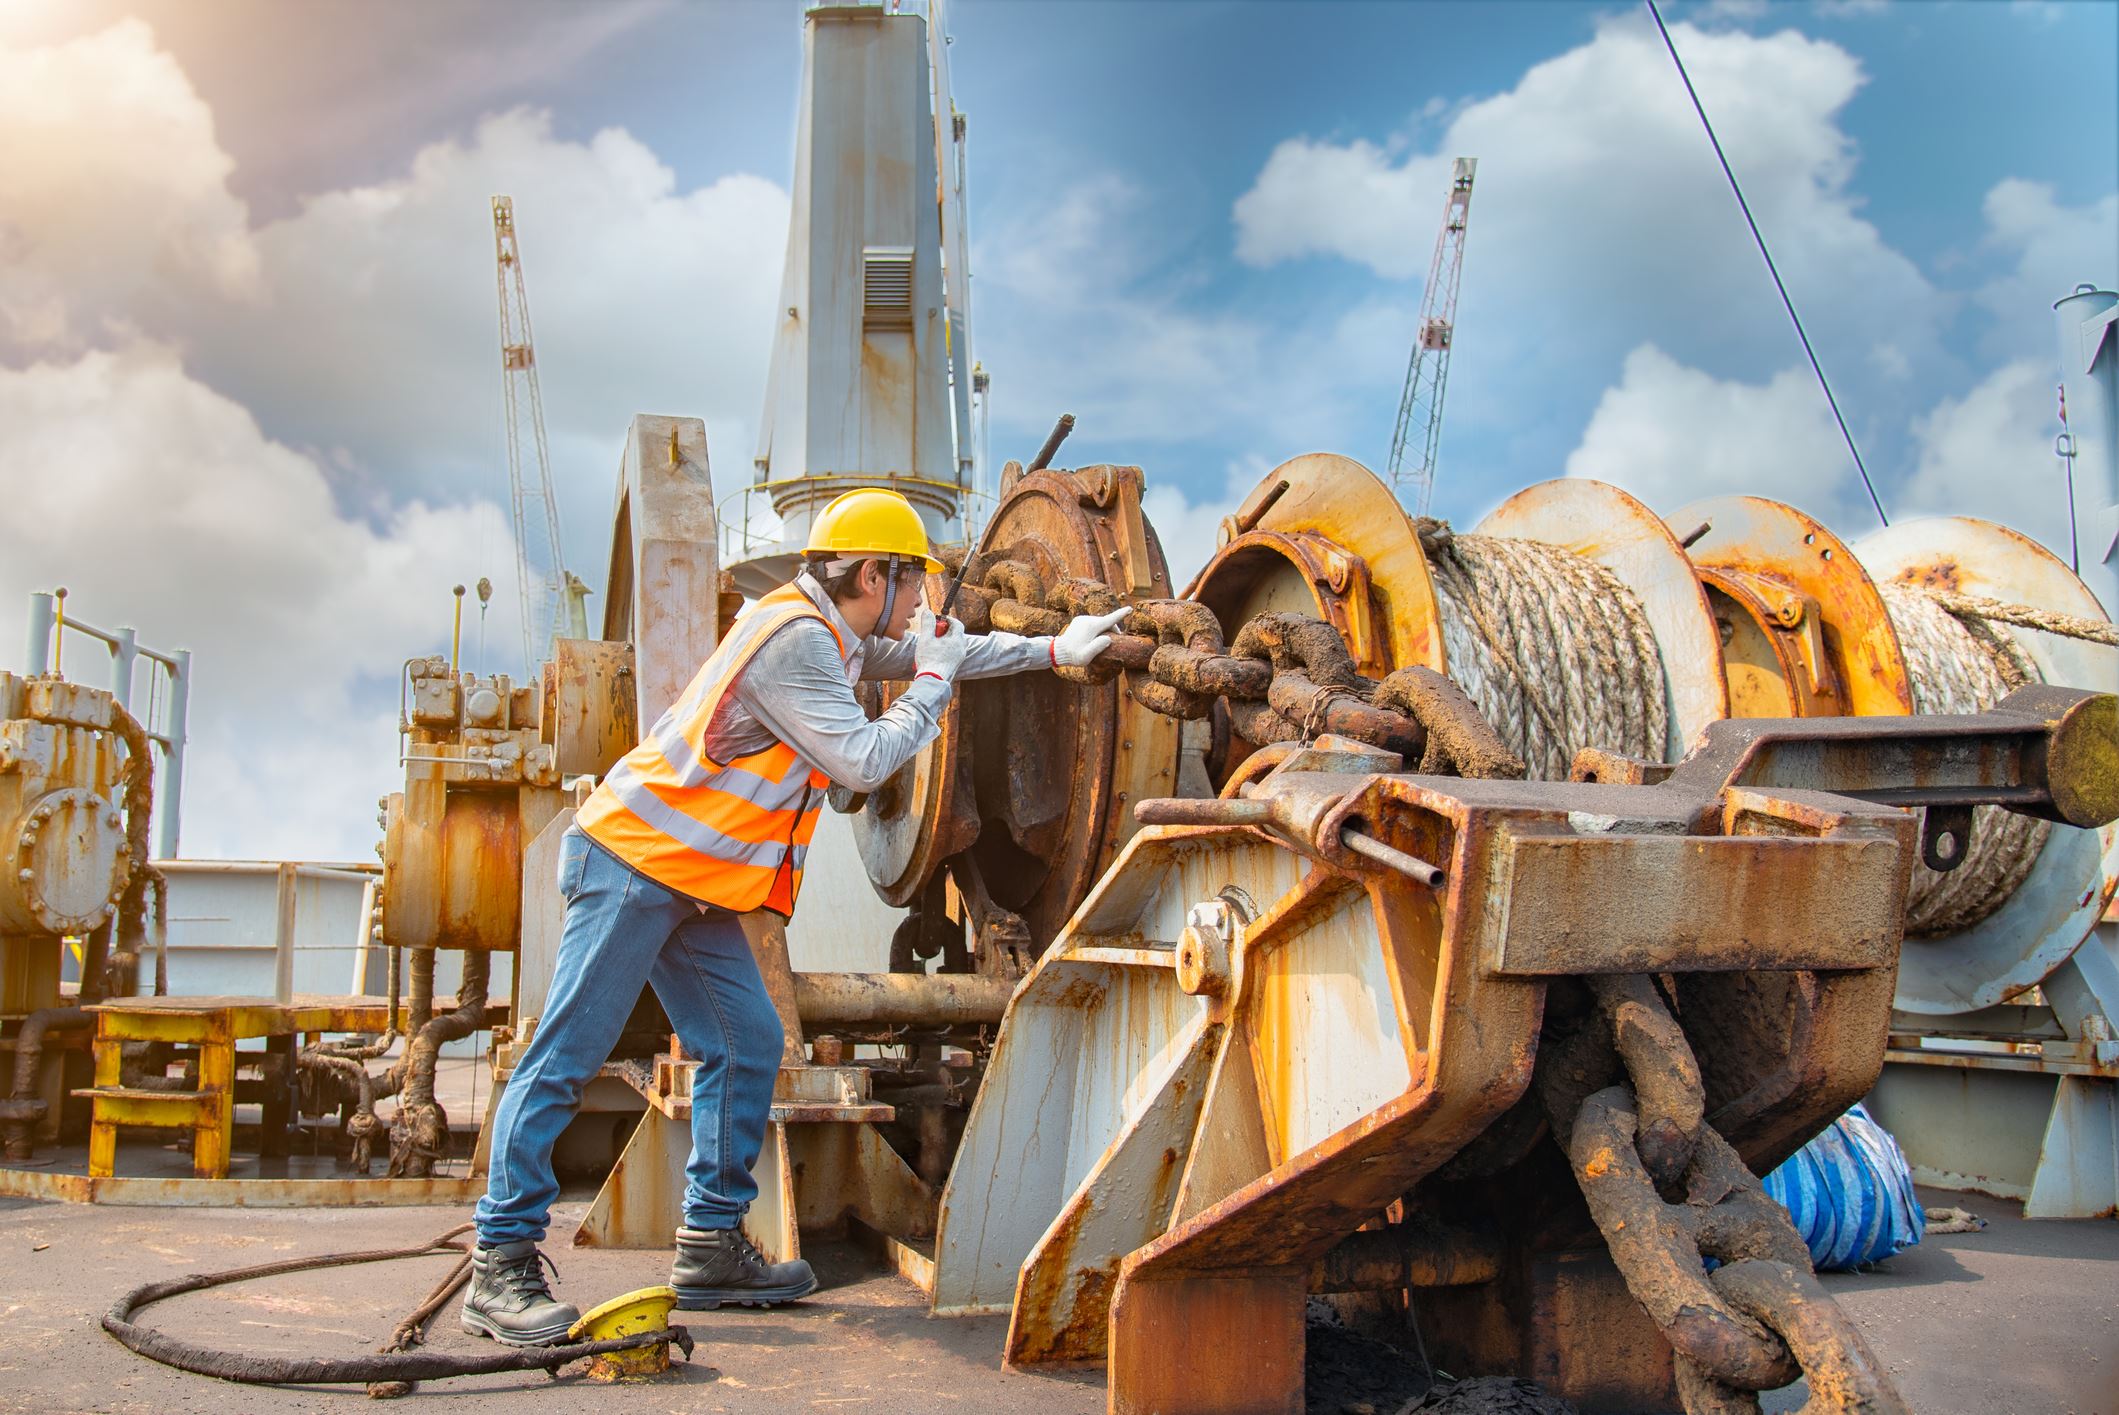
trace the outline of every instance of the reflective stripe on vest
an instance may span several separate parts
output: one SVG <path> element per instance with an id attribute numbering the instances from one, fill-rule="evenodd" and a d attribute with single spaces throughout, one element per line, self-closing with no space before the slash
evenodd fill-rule
<path id="1" fill-rule="evenodd" d="M 725 763 L 712 762 L 703 754 L 706 735 L 725 695 L 757 650 L 779 629 L 801 617 L 832 624 L 793 584 L 766 595 L 711 655 L 676 703 L 657 720 L 643 741 L 614 766 L 576 816 L 582 830 L 639 872 L 687 896 L 739 913 L 763 907 L 787 915 L 792 909 L 828 781 L 782 742 Z"/>

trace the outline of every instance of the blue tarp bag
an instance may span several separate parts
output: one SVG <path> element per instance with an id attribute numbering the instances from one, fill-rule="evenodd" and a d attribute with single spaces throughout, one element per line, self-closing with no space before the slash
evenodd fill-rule
<path id="1" fill-rule="evenodd" d="M 1858 1103 L 1763 1180 L 1765 1191 L 1788 1210 L 1819 1271 L 1847 1269 L 1877 1262 L 1919 1242 L 1926 1224 L 1906 1159 L 1895 1139 Z"/>

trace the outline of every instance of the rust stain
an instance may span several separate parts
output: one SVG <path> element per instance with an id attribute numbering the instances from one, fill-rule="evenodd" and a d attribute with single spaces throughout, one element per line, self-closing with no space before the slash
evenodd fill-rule
<path id="1" fill-rule="evenodd" d="M 1961 569 L 1958 561 L 1952 557 L 1942 557 L 1919 567 L 1903 572 L 1898 576 L 1899 581 L 1925 588 L 1950 590 L 1955 591 L 1961 589 Z"/>

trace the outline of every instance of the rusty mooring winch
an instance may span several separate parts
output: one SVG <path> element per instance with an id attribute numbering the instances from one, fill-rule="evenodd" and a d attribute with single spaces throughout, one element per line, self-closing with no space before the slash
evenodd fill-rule
<path id="1" fill-rule="evenodd" d="M 1302 1409 L 1303 1299 L 1313 1293 L 1398 1304 L 1445 1367 L 1531 1375 L 1589 1408 L 1745 1409 L 1753 1391 L 1808 1375 L 1816 1408 L 1896 1409 L 1888 1383 L 1809 1275 L 1801 1244 L 1755 1181 L 1874 1083 L 1890 1023 L 1909 879 L 1964 864 L 1972 810 L 1997 806 L 2099 856 L 2119 807 L 2119 699 L 2062 688 L 2083 666 L 2048 654 L 2009 674 L 1923 702 L 1900 611 L 1871 579 L 1930 585 L 1946 573 L 1927 541 L 1877 545 L 1871 572 L 1791 513 L 1755 512 L 1775 533 L 1720 540 L 1751 508 L 1692 508 L 1666 523 L 1619 490 L 1581 481 L 1528 489 L 1467 532 L 1407 517 L 1357 463 L 1319 454 L 1276 468 L 1224 524 L 1219 551 L 1176 597 L 1132 467 L 1021 473 L 963 568 L 959 613 L 971 628 L 1048 632 L 1073 613 L 1132 608 L 1103 663 L 1034 681 L 966 684 L 935 745 L 878 793 L 845 800 L 877 892 L 913 908 L 892 949 L 893 974 L 793 974 L 777 928 L 752 930 L 789 1042 L 748 1230 L 776 1258 L 851 1218 L 878 1232 L 943 1313 L 1008 1310 L 1010 1362 L 1109 1361 L 1113 1410 L 1224 1413 Z M 683 425 L 639 421 L 621 489 L 637 531 L 613 568 L 611 644 L 564 643 L 541 696 L 431 668 L 415 674 L 406 796 L 394 814 L 383 935 L 403 949 L 508 947 L 517 929 L 468 901 L 521 879 L 517 1015 L 533 1026 L 556 912 L 548 856 L 567 818 L 561 786 L 659 709 L 713 627 L 669 616 L 641 587 L 697 543 L 654 533 L 693 497 Z M 687 1129 L 690 1065 L 652 1026 L 605 1074 L 649 1106 L 574 1241 L 662 1246 Z M 2034 604 L 2064 614 L 2056 588 L 1957 578 L 1940 591 Z M 2039 889 L 2049 842 L 2009 889 Z"/>
<path id="2" fill-rule="evenodd" d="M 1921 845 L 1909 804 L 1946 809 L 1981 800 L 2080 827 L 2119 816 L 2119 699 L 2035 686 L 1980 716 L 1723 721 L 1678 765 L 1588 755 L 1582 782 L 1534 782 L 1412 774 L 1393 753 L 1332 736 L 1259 750 L 1216 799 L 1145 802 L 1136 836 L 1015 995 L 944 1196 L 934 1274 L 937 1312 L 1012 1311 L 1007 1356 L 1018 1364 L 1106 1358 L 1114 1412 L 1301 1411 L 1304 1296 L 1314 1290 L 1409 1289 L 1429 1349 L 1451 1370 L 1521 1371 L 1592 1408 L 1665 1408 L 1674 1379 L 1690 1410 L 1756 1409 L 1751 1392 L 1809 1375 L 1814 1409 L 1899 1409 L 1887 1380 L 1810 1275 L 1804 1246 L 1755 1180 L 1868 1090 L 1882 1064 L 1909 872 Z"/>
<path id="3" fill-rule="evenodd" d="M 1409 1291 L 1428 1342 L 1453 1369 L 1531 1374 L 1591 1407 L 1726 1404 L 1808 1372 L 1819 1407 L 1896 1399 L 1812 1281 L 1801 1245 L 1754 1180 L 1874 1084 L 1889 1029 L 1908 877 L 1962 864 L 1972 809 L 2006 807 L 1979 835 L 2025 819 L 2097 857 L 2111 837 L 2113 698 L 2040 687 L 2084 666 L 2019 674 L 1997 712 L 1996 693 L 1921 702 L 1885 598 L 1840 543 L 1788 509 L 1761 504 L 1774 536 L 1740 529 L 1750 505 L 1693 507 L 1666 522 L 1615 488 L 1561 481 L 1520 493 L 1467 534 L 1408 517 L 1357 463 L 1314 455 L 1278 467 L 1223 525 L 1220 550 L 1181 599 L 1167 599 L 1134 468 L 1029 475 L 970 557 L 959 611 L 972 627 L 1044 632 L 1068 614 L 1134 604 L 1106 664 L 1033 695 L 972 683 L 939 747 L 855 817 L 876 883 L 916 910 L 894 965 L 1008 972 L 1043 954 L 1013 1003 L 950 1176 L 934 1263 L 937 1312 L 1011 1310 L 1010 1361 L 1110 1360 L 1113 1410 L 1299 1410 L 1302 1296 L 1309 1291 Z M 1116 855 L 1090 887 L 1077 864 Z"/>

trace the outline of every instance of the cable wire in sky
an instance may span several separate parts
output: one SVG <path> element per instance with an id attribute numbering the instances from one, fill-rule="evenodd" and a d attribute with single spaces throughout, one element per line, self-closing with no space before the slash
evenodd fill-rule
<path id="1" fill-rule="evenodd" d="M 1877 492 L 1775 262 L 1683 62 L 1666 27 L 1655 0 L 1644 0 L 1705 130 L 1825 396 L 1876 513 L 1885 527 L 1890 524 Z"/>

